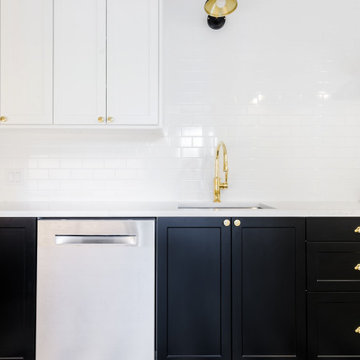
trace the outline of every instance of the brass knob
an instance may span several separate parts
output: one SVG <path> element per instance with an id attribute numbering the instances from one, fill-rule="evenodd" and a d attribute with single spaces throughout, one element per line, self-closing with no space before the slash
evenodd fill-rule
<path id="1" fill-rule="evenodd" d="M 113 117 L 108 117 L 107 120 L 108 123 L 112 123 L 113 121 Z"/>
<path id="2" fill-rule="evenodd" d="M 355 333 L 360 334 L 360 327 L 358 327 L 355 329 Z"/>
<path id="3" fill-rule="evenodd" d="M 359 226 L 353 231 L 356 233 L 360 233 L 360 226 Z"/>
<path id="4" fill-rule="evenodd" d="M 5 116 L 1 116 L 0 118 L 0 122 L 7 122 L 7 118 Z"/>
<path id="5" fill-rule="evenodd" d="M 354 268 L 354 270 L 360 271 L 360 264 L 357 264 Z"/>
<path id="6" fill-rule="evenodd" d="M 98 116 L 98 122 L 100 123 L 104 123 L 104 118 L 100 116 L 99 118 Z"/>
<path id="7" fill-rule="evenodd" d="M 237 228 L 238 227 L 241 225 L 241 221 L 238 219 L 237 218 L 234 222 L 234 224 Z"/>
<path id="8" fill-rule="evenodd" d="M 225 219 L 223 223 L 226 227 L 230 226 L 230 220 L 229 219 Z"/>

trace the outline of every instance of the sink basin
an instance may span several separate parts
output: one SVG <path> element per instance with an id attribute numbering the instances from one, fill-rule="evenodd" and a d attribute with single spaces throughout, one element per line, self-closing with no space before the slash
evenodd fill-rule
<path id="1" fill-rule="evenodd" d="M 226 202 L 222 203 L 206 202 L 186 202 L 178 204 L 178 209 L 214 209 L 219 210 L 223 209 L 244 210 L 252 210 L 267 209 L 271 209 L 271 207 L 267 205 L 260 203 L 256 203 Z"/>

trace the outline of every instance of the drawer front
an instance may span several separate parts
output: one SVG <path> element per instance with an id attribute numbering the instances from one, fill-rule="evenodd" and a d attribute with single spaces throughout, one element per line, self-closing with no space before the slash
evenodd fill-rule
<path id="1" fill-rule="evenodd" d="M 356 217 L 348 217 L 344 218 L 334 217 L 335 218 L 327 217 L 322 218 L 307 218 L 307 241 L 314 242 L 360 242 L 360 218 Z"/>
<path id="2" fill-rule="evenodd" d="M 307 243 L 308 270 L 308 290 L 313 291 L 360 291 L 360 243 Z"/>
<path id="3" fill-rule="evenodd" d="M 308 295 L 308 323 L 309 329 L 308 333 L 309 355 L 309 359 L 318 359 L 319 357 L 323 359 L 360 359 L 360 334 L 356 331 L 360 326 L 360 293 L 317 293 Z"/>

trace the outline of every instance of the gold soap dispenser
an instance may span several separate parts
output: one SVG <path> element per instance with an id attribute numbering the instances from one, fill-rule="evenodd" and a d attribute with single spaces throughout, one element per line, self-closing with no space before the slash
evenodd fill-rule
<path id="1" fill-rule="evenodd" d="M 216 150 L 215 159 L 215 167 L 214 190 L 214 202 L 221 202 L 220 193 L 222 189 L 227 189 L 228 187 L 228 160 L 227 149 L 225 144 L 222 140 L 217 146 Z M 220 174 L 220 151 L 222 148 L 223 156 L 223 162 L 224 182 L 221 181 Z"/>

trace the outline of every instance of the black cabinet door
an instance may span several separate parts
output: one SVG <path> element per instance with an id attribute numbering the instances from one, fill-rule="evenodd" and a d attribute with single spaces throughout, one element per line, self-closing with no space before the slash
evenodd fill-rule
<path id="1" fill-rule="evenodd" d="M 0 289 L 1 293 L 0 300 L 0 359 L 16 359 L 35 360 L 35 289 L 36 267 L 36 220 L 28 218 L 18 218 L 14 219 L 4 218 L 0 218 Z"/>
<path id="2" fill-rule="evenodd" d="M 340 293 L 313 293 L 308 295 L 308 322 L 309 330 L 308 334 L 309 352 L 309 359 L 317 359 L 321 358 L 326 360 L 341 359 L 360 359 L 360 293 Z"/>
<path id="3" fill-rule="evenodd" d="M 229 360 L 231 355 L 231 226 L 225 226 L 222 218 L 159 218 L 158 222 L 157 255 L 157 351 L 159 360 L 171 359 L 176 360 L 212 360 L 216 359 Z"/>
<path id="4" fill-rule="evenodd" d="M 261 360 L 270 358 L 293 359 L 305 359 L 306 347 L 306 310 L 305 287 L 305 224 L 304 219 L 288 218 L 242 218 L 240 226 L 233 226 L 232 246 L 233 290 L 233 360 L 249 358 Z"/>

